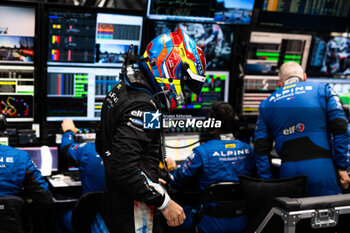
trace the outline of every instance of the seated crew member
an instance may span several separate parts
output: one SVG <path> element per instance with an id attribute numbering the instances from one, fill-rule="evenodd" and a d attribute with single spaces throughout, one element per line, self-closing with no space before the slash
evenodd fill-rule
<path id="1" fill-rule="evenodd" d="M 39 170 L 38 170 L 27 152 L 8 146 L 0 145 L 1 160 L 0 161 L 0 197 L 19 196 L 26 200 L 30 203 L 31 213 L 34 218 L 31 219 L 34 221 L 34 232 L 39 232 L 44 231 L 44 224 L 39 221 L 44 219 L 52 203 L 52 196 L 48 184 L 44 179 Z M 0 131 L 5 131 L 6 120 L 4 115 L 0 114 Z M 10 216 L 1 216 L 1 218 L 12 217 Z M 1 232 L 1 225 L 0 230 Z"/>
<path id="2" fill-rule="evenodd" d="M 82 190 L 83 194 L 88 193 L 86 192 L 103 191 L 104 190 L 105 182 L 105 177 L 103 161 L 96 151 L 94 143 L 74 143 L 74 136 L 78 131 L 74 123 L 71 119 L 65 119 L 61 125 L 63 133 L 64 131 L 60 148 L 64 155 L 73 160 L 79 165 L 79 173 L 82 185 Z M 68 232 L 73 232 L 71 221 L 72 212 L 71 208 L 63 213 L 63 219 L 62 221 L 64 226 L 60 226 Z"/>
<path id="3" fill-rule="evenodd" d="M 233 119 L 234 113 L 231 105 L 224 102 L 219 102 L 213 105 L 209 118 L 214 118 L 222 122 L 221 128 L 210 131 L 212 139 L 201 145 L 193 149 L 193 152 L 180 167 L 176 171 L 171 173 L 173 178 L 171 184 L 176 187 L 180 187 L 188 181 L 195 179 L 198 181 L 198 188 L 201 192 L 210 185 L 215 183 L 227 181 L 238 181 L 238 175 L 251 175 L 255 167 L 255 156 L 251 147 L 247 144 L 235 139 L 232 130 Z M 247 215 L 242 215 L 230 219 L 224 218 L 215 218 L 210 216 L 204 215 L 198 226 L 199 232 L 208 233 L 240 232 L 246 227 L 247 221 Z M 187 217 L 184 224 L 178 228 L 189 230 L 192 224 L 191 207 L 184 207 L 185 211 Z M 168 160 L 169 167 L 176 167 L 171 159 Z"/>
<path id="4" fill-rule="evenodd" d="M 103 191 L 105 184 L 105 176 L 103 162 L 102 158 L 98 154 L 95 149 L 95 143 L 74 143 L 74 136 L 78 131 L 74 123 L 71 119 L 66 119 L 61 123 L 62 130 L 64 133 L 62 137 L 62 141 L 60 147 L 62 152 L 69 158 L 75 161 L 79 165 L 79 169 L 80 177 L 82 184 L 82 190 L 83 194 L 88 192 L 99 191 Z"/>
<path id="5" fill-rule="evenodd" d="M 348 140 L 347 129 L 347 121 L 338 96 L 332 90 L 328 84 L 306 81 L 306 75 L 303 71 L 300 65 L 294 62 L 287 62 L 280 67 L 279 74 L 280 82 L 284 86 L 272 94 L 265 100 L 261 102 L 259 109 L 259 116 L 255 131 L 254 146 L 256 157 L 258 173 L 261 178 L 269 179 L 273 177 L 270 170 L 270 153 L 273 141 L 275 141 L 276 150 L 282 160 L 279 172 L 280 179 L 297 175 L 308 175 L 307 196 L 317 196 L 338 194 L 342 192 L 341 188 L 338 186 L 337 179 L 333 162 L 334 162 L 340 177 L 341 186 L 345 189 L 349 186 L 350 179 L 346 171 L 348 166 L 347 159 Z M 330 133 L 332 134 L 333 148 L 333 154 L 330 143 Z"/>

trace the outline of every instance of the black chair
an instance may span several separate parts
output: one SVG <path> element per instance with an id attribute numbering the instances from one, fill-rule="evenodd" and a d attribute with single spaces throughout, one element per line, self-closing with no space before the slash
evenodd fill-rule
<path id="1" fill-rule="evenodd" d="M 217 218 L 231 218 L 239 216 L 245 214 L 245 202 L 243 197 L 243 193 L 240 184 L 237 182 L 218 182 L 220 183 L 213 184 L 206 188 L 202 193 L 200 197 L 199 203 L 197 207 L 196 215 L 194 219 L 194 224 L 195 232 L 198 232 L 197 226 L 204 215 L 208 215 Z M 215 203 L 215 205 L 211 205 L 208 203 Z"/>
<path id="2" fill-rule="evenodd" d="M 72 226 L 75 233 L 90 233 L 91 231 L 91 224 L 95 218 L 97 213 L 100 212 L 101 204 L 102 204 L 103 192 L 89 192 L 80 197 L 79 201 L 78 201 L 73 210 L 72 215 Z"/>
<path id="3" fill-rule="evenodd" d="M 14 196 L 12 197 L 0 197 L 0 233 L 14 233 L 12 232 L 20 233 L 32 233 L 32 227 L 30 217 L 30 215 L 27 204 L 25 200 L 19 197 Z"/>
<path id="4" fill-rule="evenodd" d="M 239 178 L 244 195 L 247 202 L 248 224 L 246 231 L 250 233 L 254 232 L 266 216 L 268 215 L 271 208 L 270 206 L 275 197 L 279 197 L 300 198 L 305 196 L 306 192 L 307 176 L 301 175 L 293 177 L 282 179 L 275 179 L 267 180 L 259 179 L 241 175 Z M 283 221 L 278 216 L 274 216 L 264 230 L 264 232 L 281 232 L 280 229 L 283 228 Z"/>

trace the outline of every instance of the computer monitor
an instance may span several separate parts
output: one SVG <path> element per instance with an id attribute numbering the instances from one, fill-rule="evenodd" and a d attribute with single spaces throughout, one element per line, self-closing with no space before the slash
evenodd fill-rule
<path id="1" fill-rule="evenodd" d="M 233 28 L 227 25 L 204 23 L 175 22 L 168 21 L 154 21 L 153 25 L 149 28 L 154 32 L 150 34 L 153 38 L 162 34 L 167 33 L 174 31 L 179 27 L 186 33 L 194 39 L 202 49 L 205 54 L 206 58 L 207 66 L 207 70 L 222 70 L 229 69 L 231 65 L 231 55 L 232 47 L 234 40 L 234 32 Z"/>
<path id="2" fill-rule="evenodd" d="M 323 37 L 315 36 L 313 40 L 313 44 L 308 65 L 307 74 L 311 76 L 315 75 L 317 76 L 322 75 L 322 76 L 326 75 L 330 76 L 337 75 L 350 75 L 350 37 Z"/>
<path id="3" fill-rule="evenodd" d="M 349 24 L 348 18 L 350 7 L 350 2 L 346 0 L 334 1 L 320 0 L 263 0 L 262 10 L 259 15 L 259 23 L 263 26 L 275 26 L 287 28 L 304 29 L 336 31 L 343 32 Z"/>
<path id="4" fill-rule="evenodd" d="M 308 80 L 317 82 L 328 83 L 332 88 L 335 93 L 339 96 L 343 103 L 350 106 L 350 79 L 340 79 L 323 77 L 319 77 L 319 78 L 314 77 L 312 78 L 308 78 Z"/>
<path id="5" fill-rule="evenodd" d="M 46 117 L 46 121 L 61 121 L 69 117 L 76 121 L 99 121 L 102 105 L 105 97 L 112 88 L 120 81 L 119 76 L 125 55 L 128 50 L 130 45 L 133 44 L 134 53 L 140 53 L 143 21 L 143 17 L 135 15 L 127 15 L 123 14 L 86 11 L 86 9 L 75 8 L 71 10 L 53 9 L 49 9 L 48 18 L 48 37 L 47 84 Z"/>
<path id="6" fill-rule="evenodd" d="M 130 44 L 133 44 L 135 53 L 140 54 L 142 31 L 142 26 L 143 18 L 140 16 L 134 16 L 111 14 L 106 14 L 98 13 L 97 16 L 96 49 L 96 59 L 95 63 L 106 66 L 104 65 L 116 66 L 121 67 L 124 60 L 124 57 L 129 48 Z"/>
<path id="7" fill-rule="evenodd" d="M 261 102 L 271 95 L 275 91 L 276 91 L 278 87 L 279 77 L 277 76 L 250 75 L 245 75 L 244 78 L 243 92 L 242 109 L 242 115 L 258 116 L 259 112 L 259 106 Z"/>
<path id="8" fill-rule="evenodd" d="M 35 24 L 35 15 L 36 11 L 35 7 L 30 6 L 8 5 L 0 5 L 0 109 L 2 114 L 6 116 L 8 122 L 29 122 L 34 120 L 34 52 Z"/>
<path id="9" fill-rule="evenodd" d="M 175 135 L 165 136 L 165 141 L 164 139 L 165 146 L 165 150 L 166 156 L 172 159 L 177 162 L 183 162 L 188 156 L 192 154 L 192 150 L 196 147 L 200 145 L 199 138 L 200 140 L 200 138 L 198 134 L 195 134 L 191 135 Z"/>
<path id="10" fill-rule="evenodd" d="M 148 0 L 147 16 L 149 19 L 160 20 L 176 20 L 198 22 L 217 22 L 235 24 L 248 24 L 250 23 L 255 0 L 221 0 L 211 1 L 207 0 L 203 1 L 198 0 L 180 1 L 170 0 L 172 1 Z"/>
<path id="11" fill-rule="evenodd" d="M 28 153 L 34 163 L 37 168 L 41 171 L 44 166 L 43 161 L 46 161 L 45 158 L 43 160 L 44 155 L 42 154 L 47 152 L 42 148 L 44 147 L 15 147 Z M 52 160 L 52 166 L 51 171 L 56 172 L 54 171 L 58 171 L 58 148 L 56 147 L 48 147 Z"/>
<path id="12" fill-rule="evenodd" d="M 121 67 L 123 63 L 125 53 L 127 52 L 130 45 L 133 44 L 135 53 L 140 53 L 143 18 L 142 16 L 127 15 L 106 13 L 98 13 L 78 11 L 49 10 L 48 47 L 48 60 L 47 65 L 64 66 L 83 66 L 106 67 Z"/>
<path id="13" fill-rule="evenodd" d="M 105 97 L 112 88 L 120 81 L 119 76 L 121 69 L 116 68 L 112 69 L 111 68 L 75 67 L 59 67 L 49 66 L 47 70 L 47 114 L 46 121 L 62 121 L 68 117 L 76 121 L 96 121 L 100 120 L 101 109 Z"/>
<path id="14" fill-rule="evenodd" d="M 0 105 L 1 113 L 6 116 L 8 122 L 29 122 L 34 120 L 34 66 L 24 66 L 4 65 L 0 65 Z"/>
<path id="15" fill-rule="evenodd" d="M 252 32 L 251 34 L 246 65 L 245 69 L 247 74 L 277 74 L 279 68 L 284 62 L 293 61 L 299 63 L 303 68 L 305 70 L 307 63 L 312 38 L 311 35 L 281 33 L 263 32 Z"/>
<path id="16" fill-rule="evenodd" d="M 0 5 L 0 63 L 21 64 L 33 64 L 34 56 L 34 48 L 35 26 L 35 8 L 31 7 L 26 7 L 10 6 Z"/>
<path id="17" fill-rule="evenodd" d="M 213 102 L 218 101 L 223 101 L 228 102 L 229 96 L 229 72 L 225 71 L 206 71 L 206 81 L 203 86 L 201 92 L 198 96 L 189 90 L 185 86 L 184 91 L 186 97 L 184 102 L 177 109 L 198 109 L 207 110 L 211 108 Z"/>

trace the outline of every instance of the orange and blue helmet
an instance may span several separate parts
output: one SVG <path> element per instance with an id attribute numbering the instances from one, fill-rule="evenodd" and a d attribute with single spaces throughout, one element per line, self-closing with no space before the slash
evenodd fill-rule
<path id="1" fill-rule="evenodd" d="M 183 89 L 185 85 L 193 92 L 198 95 L 201 91 L 203 85 L 206 79 L 205 75 L 206 67 L 206 60 L 203 52 L 192 38 L 179 28 L 174 32 L 168 33 L 158 36 L 149 43 L 143 56 L 144 58 L 148 57 L 148 61 L 140 63 L 140 67 L 146 72 L 156 90 L 161 97 L 163 104 L 170 110 L 177 108 L 185 99 Z"/>

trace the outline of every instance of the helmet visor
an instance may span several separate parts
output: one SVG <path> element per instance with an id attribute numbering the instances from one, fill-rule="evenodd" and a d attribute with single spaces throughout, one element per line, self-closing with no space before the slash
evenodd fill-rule
<path id="1" fill-rule="evenodd" d="M 198 95 L 199 95 L 202 89 L 203 85 L 206 80 L 206 77 L 193 73 L 190 69 L 189 67 L 188 69 L 187 67 L 185 76 L 181 79 L 182 85 L 184 85 L 188 87 L 192 92 Z"/>

